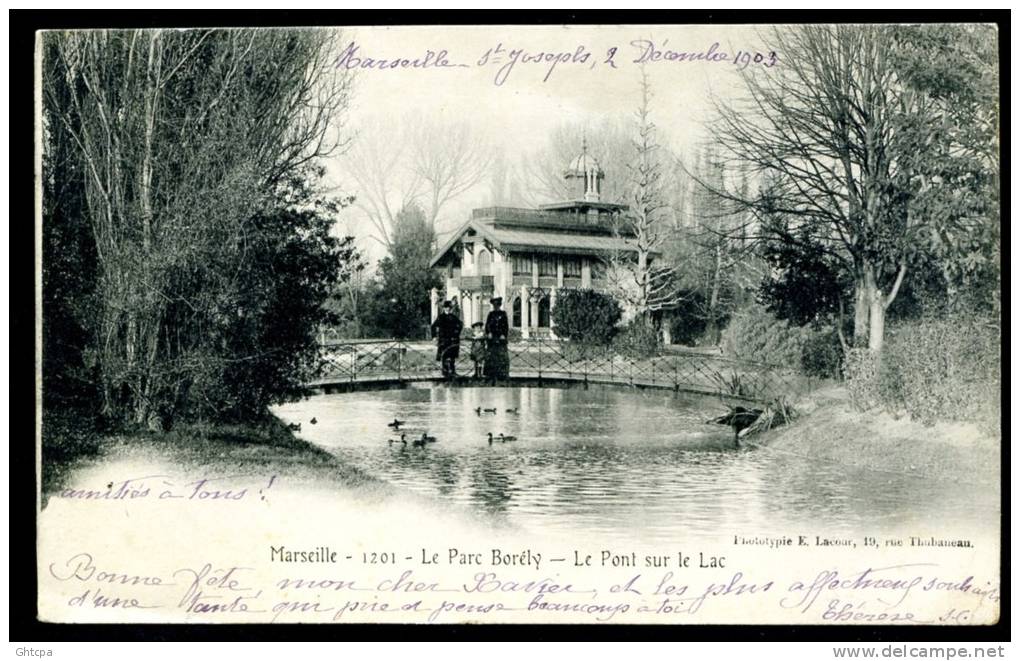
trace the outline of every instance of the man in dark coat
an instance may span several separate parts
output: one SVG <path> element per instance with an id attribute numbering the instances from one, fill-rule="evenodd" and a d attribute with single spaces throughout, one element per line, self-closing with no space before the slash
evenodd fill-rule
<path id="1" fill-rule="evenodd" d="M 455 378 L 455 362 L 459 355 L 460 335 L 464 324 L 457 316 L 452 313 L 453 307 L 452 301 L 448 300 L 443 303 L 443 311 L 431 325 L 431 334 L 433 338 L 437 338 L 437 349 L 436 360 L 441 362 L 443 377 L 449 380 Z"/>
<path id="2" fill-rule="evenodd" d="M 509 321 L 506 312 L 501 309 L 502 298 L 496 296 L 490 300 L 493 309 L 488 315 L 485 327 L 487 342 L 488 353 L 486 361 L 486 372 L 494 384 L 498 380 L 507 380 L 509 371 L 508 337 L 509 333 Z"/>

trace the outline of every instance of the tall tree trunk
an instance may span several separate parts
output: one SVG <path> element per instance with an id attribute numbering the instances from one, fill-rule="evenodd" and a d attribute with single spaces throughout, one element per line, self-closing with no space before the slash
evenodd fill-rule
<path id="1" fill-rule="evenodd" d="M 868 287 L 868 279 L 865 274 L 870 266 L 864 265 L 858 275 L 855 284 L 853 345 L 859 347 L 864 345 L 868 332 L 871 296 Z"/>
<path id="2" fill-rule="evenodd" d="M 708 318 L 706 328 L 706 334 L 714 347 L 720 343 L 720 333 L 718 325 L 718 304 L 721 285 L 721 246 L 717 245 L 715 252 L 715 267 L 713 273 L 712 285 L 708 308 Z"/>
<path id="3" fill-rule="evenodd" d="M 896 279 L 888 296 L 885 296 L 878 286 L 874 270 L 870 271 L 871 286 L 870 297 L 870 323 L 869 350 L 876 355 L 881 353 L 884 341 L 884 332 L 886 311 L 893 302 L 897 295 L 906 273 L 906 266 L 901 264 Z"/>
<path id="4" fill-rule="evenodd" d="M 138 356 L 134 366 L 136 377 L 135 382 L 134 423 L 141 427 L 150 427 L 157 386 L 154 379 L 160 320 L 159 304 L 156 299 L 155 289 L 158 285 L 152 269 L 155 230 L 152 203 L 153 151 L 155 127 L 158 110 L 162 56 L 162 45 L 159 41 L 161 34 L 157 31 L 150 36 L 146 72 L 146 83 L 144 97 L 144 131 L 139 178 L 139 209 L 142 225 L 142 235 L 141 314 L 136 326 Z"/>
<path id="5" fill-rule="evenodd" d="M 885 314 L 886 308 L 883 293 L 878 287 L 873 269 L 869 269 L 866 273 L 866 278 L 868 294 L 869 328 L 869 339 L 868 346 L 870 351 L 875 354 L 880 354 L 884 338 Z"/>
<path id="6" fill-rule="evenodd" d="M 637 276 L 639 285 L 639 289 L 637 310 L 639 315 L 648 314 L 649 294 L 648 261 L 648 255 L 646 251 L 639 249 L 637 260 Z"/>

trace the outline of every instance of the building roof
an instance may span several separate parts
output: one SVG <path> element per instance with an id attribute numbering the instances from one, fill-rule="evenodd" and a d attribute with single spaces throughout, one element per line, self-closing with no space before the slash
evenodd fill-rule
<path id="1" fill-rule="evenodd" d="M 463 240 L 465 234 L 473 232 L 498 249 L 548 253 L 602 256 L 614 252 L 628 252 L 636 250 L 633 238 L 614 233 L 611 226 L 600 218 L 590 219 L 584 214 L 495 207 L 474 210 L 472 218 L 465 223 L 443 244 L 430 261 L 430 267 L 434 266 L 446 256 L 453 247 Z"/>
<path id="2" fill-rule="evenodd" d="M 600 235 L 592 236 L 574 233 L 550 232 L 534 232 L 504 229 L 497 229 L 498 246 L 507 249 L 527 249 L 539 252 L 551 252 L 573 254 L 600 254 L 616 251 L 635 251 L 634 239 L 625 237 Z"/>
<path id="3" fill-rule="evenodd" d="M 586 135 L 582 135 L 582 150 L 580 155 L 573 161 L 568 169 L 565 173 L 568 176 L 582 175 L 592 170 L 600 174 L 603 172 L 597 159 L 592 155 L 588 153 L 587 142 Z"/>

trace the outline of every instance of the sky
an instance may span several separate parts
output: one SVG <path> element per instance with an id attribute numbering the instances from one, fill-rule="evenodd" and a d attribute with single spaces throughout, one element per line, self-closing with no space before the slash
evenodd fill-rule
<path id="1" fill-rule="evenodd" d="M 338 64 L 356 72 L 352 102 L 346 119 L 348 132 L 356 141 L 359 127 L 369 122 L 397 127 L 404 116 L 419 113 L 461 119 L 514 163 L 546 146 L 553 129 L 567 121 L 593 125 L 607 117 L 632 118 L 639 101 L 640 62 L 643 58 L 653 93 L 651 104 L 652 120 L 675 149 L 688 152 L 706 138 L 704 123 L 710 116 L 712 94 L 727 98 L 737 89 L 737 66 L 733 61 L 739 52 L 757 52 L 761 44 L 754 26 L 471 26 L 359 27 L 340 30 Z M 446 207 L 440 218 L 440 228 L 448 231 L 466 220 L 472 207 L 482 205 L 489 193 L 487 179 Z M 340 233 L 352 233 L 373 262 L 384 254 L 380 245 L 369 238 L 370 227 L 358 209 L 348 209 Z M 329 181 L 338 190 L 358 195 L 357 186 L 345 172 L 356 165 L 350 152 L 333 158 L 329 165 Z M 445 54 L 446 67 L 433 66 L 438 57 L 423 61 L 429 51 Z M 674 58 L 683 53 L 710 55 L 715 61 Z M 407 66 L 388 67 L 393 60 L 407 60 Z M 426 66 L 411 66 L 415 59 Z"/>

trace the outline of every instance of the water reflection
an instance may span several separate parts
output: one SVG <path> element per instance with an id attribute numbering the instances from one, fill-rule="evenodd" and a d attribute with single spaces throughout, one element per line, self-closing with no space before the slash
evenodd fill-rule
<path id="1" fill-rule="evenodd" d="M 731 431 L 703 422 L 722 407 L 708 399 L 676 397 L 671 393 L 616 390 L 533 388 L 462 388 L 441 386 L 322 396 L 282 407 L 277 411 L 286 421 L 303 422 L 315 416 L 320 424 L 302 427 L 302 436 L 377 477 L 421 495 L 484 512 L 529 530 L 596 533 L 612 538 L 658 541 L 678 534 L 788 533 L 800 529 L 813 533 L 870 532 L 941 520 L 958 521 L 987 519 L 998 508 L 995 490 L 928 480 L 914 476 L 861 470 L 806 457 L 770 451 L 733 452 Z M 406 421 L 407 446 L 385 442 L 398 436 L 385 426 L 395 417 Z M 426 431 L 439 441 L 419 448 L 410 443 Z M 488 442 L 487 433 L 517 436 L 517 442 Z M 497 413 L 475 412 L 488 407 Z"/>
<path id="2" fill-rule="evenodd" d="M 469 468 L 469 487 L 472 498 L 482 505 L 487 512 L 497 514 L 505 513 L 512 498 L 513 480 L 505 466 L 505 459 L 501 457 L 483 457 Z"/>

